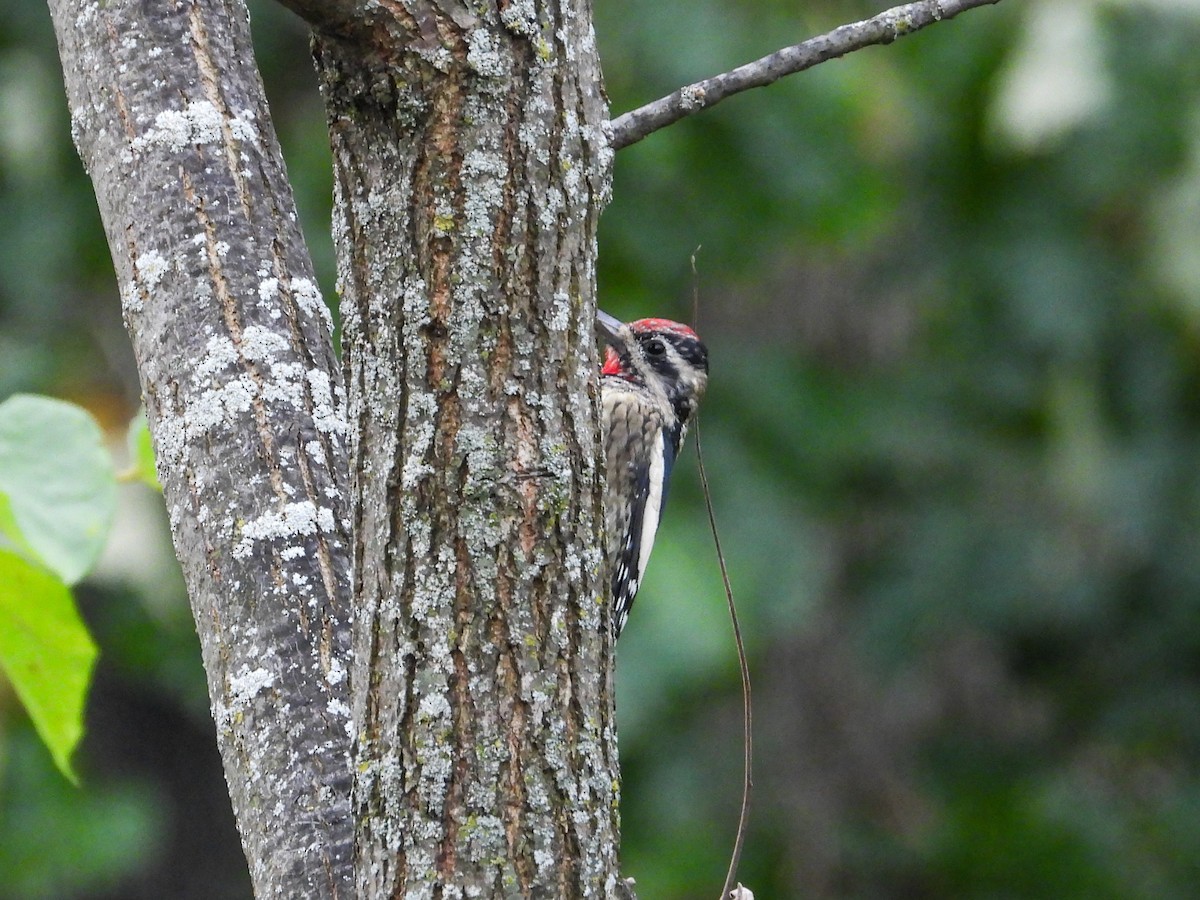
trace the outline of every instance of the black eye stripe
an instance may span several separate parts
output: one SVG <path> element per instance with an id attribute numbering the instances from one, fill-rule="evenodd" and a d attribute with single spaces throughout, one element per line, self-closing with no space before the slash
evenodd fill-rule
<path id="1" fill-rule="evenodd" d="M 673 342 L 676 350 L 682 358 L 693 365 L 707 370 L 707 350 L 701 342 L 692 338 L 682 337 Z"/>
<path id="2" fill-rule="evenodd" d="M 638 342 L 647 358 L 655 363 L 655 368 L 661 370 L 661 364 L 671 358 L 666 352 L 668 347 L 674 350 L 683 361 L 706 372 L 708 371 L 708 360 L 706 346 L 695 337 L 669 332 L 647 332 L 636 335 Z M 654 345 L 662 345 L 662 350 L 656 350 Z"/>

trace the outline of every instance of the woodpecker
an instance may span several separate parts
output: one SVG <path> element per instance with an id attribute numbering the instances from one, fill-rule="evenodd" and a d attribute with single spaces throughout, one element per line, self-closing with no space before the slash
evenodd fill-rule
<path id="1" fill-rule="evenodd" d="M 606 525 L 611 554 L 613 617 L 616 636 L 620 635 L 645 572 L 665 502 L 670 474 L 690 421 L 696 411 L 707 384 L 708 357 L 706 348 L 691 327 L 665 319 L 647 318 L 625 324 L 599 310 L 596 329 L 607 345 L 600 380 L 607 477 L 606 500 Z"/>

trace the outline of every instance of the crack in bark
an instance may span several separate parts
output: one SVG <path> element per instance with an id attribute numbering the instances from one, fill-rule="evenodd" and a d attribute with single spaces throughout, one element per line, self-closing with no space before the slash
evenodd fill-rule
<path id="1" fill-rule="evenodd" d="M 277 461 L 274 437 L 270 429 L 269 418 L 263 399 L 263 389 L 266 381 L 257 365 L 240 352 L 244 339 L 237 301 L 229 287 L 217 245 L 216 228 L 205 208 L 205 200 L 197 194 L 190 175 L 186 170 L 181 170 L 181 180 L 184 197 L 193 206 L 196 219 L 203 229 L 210 281 L 214 288 L 223 319 L 231 339 L 238 350 L 238 364 L 254 383 L 255 389 L 251 402 L 261 453 L 275 498 L 279 500 L 285 499 L 282 472 Z"/>
<path id="2" fill-rule="evenodd" d="M 334 565 L 328 539 L 322 531 L 316 533 L 317 549 L 316 559 L 328 603 L 335 608 L 340 605 L 336 579 L 333 569 Z M 306 496 L 312 498 L 317 497 L 317 489 L 305 447 L 298 439 L 296 445 L 297 467 L 300 473 Z M 327 644 L 323 644 L 321 650 L 322 668 L 325 673 L 329 673 L 329 650 Z M 311 412 L 311 401 L 308 405 L 308 411 Z M 305 395 L 310 401 L 312 395 Z M 323 639 L 327 640 L 327 635 L 323 634 Z"/>
<path id="3" fill-rule="evenodd" d="M 217 65 L 213 58 L 207 30 L 202 17 L 202 9 L 198 4 L 189 8 L 188 26 L 194 52 L 194 57 L 205 97 L 220 113 L 220 125 L 223 139 L 221 143 L 226 157 L 227 170 L 233 180 L 236 193 L 247 222 L 251 222 L 254 218 L 251 206 L 251 192 L 242 171 L 237 154 L 237 141 L 229 122 L 235 118 L 224 98 L 220 84 Z"/>
<path id="4" fill-rule="evenodd" d="M 117 79 L 113 79 L 110 84 L 119 121 L 129 142 L 133 141 L 136 137 L 136 132 L 128 112 L 128 108 L 125 95 Z M 120 65 L 117 55 L 113 51 L 120 46 L 117 32 L 110 16 L 104 12 L 103 17 L 108 39 L 106 49 L 110 58 L 113 62 L 112 69 L 115 73 L 121 71 Z"/>

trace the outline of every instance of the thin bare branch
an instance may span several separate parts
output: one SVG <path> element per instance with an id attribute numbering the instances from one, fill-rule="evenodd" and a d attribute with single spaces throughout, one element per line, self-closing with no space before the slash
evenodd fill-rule
<path id="1" fill-rule="evenodd" d="M 696 434 L 695 441 L 701 486 L 730 616 L 737 655 L 743 696 L 743 793 L 734 845 L 720 900 L 730 897 L 739 898 L 744 890 L 740 884 L 734 890 L 734 883 L 748 829 L 749 806 L 753 787 L 753 737 L 752 698 L 749 665 L 730 579 L 718 532 L 709 484 L 704 464 L 699 419 L 694 424 Z M 691 267 L 693 279 L 693 326 L 699 325 L 699 289 L 696 259 L 700 249 L 698 244 L 691 257 Z M 747 900 L 754 900 L 752 893 Z"/>
<path id="2" fill-rule="evenodd" d="M 700 442 L 699 419 L 695 422 L 698 468 L 707 512 L 725 592 L 732 625 L 739 666 L 743 699 L 743 791 L 734 846 L 721 895 L 722 899 L 730 897 L 748 830 L 749 807 L 753 788 L 753 739 L 752 698 L 749 665 L 728 571 L 719 536 Z"/>
<path id="3" fill-rule="evenodd" d="M 617 150 L 638 142 L 650 134 L 683 118 L 708 108 L 728 97 L 746 90 L 771 84 L 783 77 L 871 45 L 890 43 L 936 22 L 949 19 L 968 9 L 999 2 L 999 0 L 920 0 L 892 8 L 869 19 L 841 26 L 825 34 L 781 50 L 717 76 L 682 87 L 671 94 L 617 117 L 610 123 L 612 149 Z"/>

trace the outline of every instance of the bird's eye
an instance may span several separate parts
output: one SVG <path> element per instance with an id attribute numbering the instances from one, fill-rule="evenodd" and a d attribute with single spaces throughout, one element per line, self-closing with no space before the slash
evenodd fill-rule
<path id="1" fill-rule="evenodd" d="M 662 356 L 666 350 L 664 342 L 656 337 L 646 343 L 645 348 L 646 353 L 653 357 Z"/>

